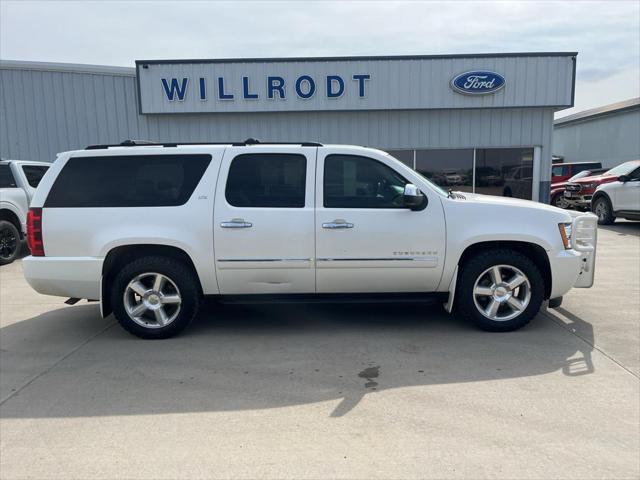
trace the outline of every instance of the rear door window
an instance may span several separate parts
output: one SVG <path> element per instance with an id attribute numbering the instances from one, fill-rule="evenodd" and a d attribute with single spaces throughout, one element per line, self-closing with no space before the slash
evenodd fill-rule
<path id="1" fill-rule="evenodd" d="M 42 178 L 48 169 L 48 166 L 28 165 L 23 165 L 22 168 L 28 183 L 32 187 L 37 188 Z"/>
<path id="2" fill-rule="evenodd" d="M 49 207 L 147 207 L 176 206 L 185 204 L 192 194 L 211 160 L 211 156 L 206 154 L 194 154 L 190 155 L 148 155 L 81 157 L 71 158 L 63 168 L 51 189 L 44 206 Z"/>
<path id="3" fill-rule="evenodd" d="M 0 165 L 0 188 L 16 188 L 17 186 L 16 182 L 10 167 L 8 164 Z"/>
<path id="4" fill-rule="evenodd" d="M 227 180 L 225 195 L 227 201 L 231 206 L 249 208 L 253 207 L 274 208 L 303 208 L 305 204 L 306 162 L 306 157 L 298 154 L 263 153 L 259 154 L 242 154 L 235 157 L 231 163 Z"/>

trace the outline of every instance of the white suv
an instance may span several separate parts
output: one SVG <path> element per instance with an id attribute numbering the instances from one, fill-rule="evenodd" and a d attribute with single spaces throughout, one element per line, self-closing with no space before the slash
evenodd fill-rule
<path id="1" fill-rule="evenodd" d="M 202 296 L 215 296 L 220 300 L 367 300 L 440 298 L 445 306 L 490 331 L 506 331 L 521 327 L 534 317 L 545 299 L 556 305 L 571 287 L 591 287 L 593 280 L 597 224 L 595 215 L 573 213 L 531 201 L 446 192 L 383 151 L 363 147 L 314 144 L 266 144 L 251 140 L 235 144 L 181 144 L 143 145 L 128 141 L 121 146 L 98 146 L 60 154 L 38 188 L 29 214 L 28 237 L 33 255 L 23 260 L 26 279 L 39 293 L 100 301 L 103 316 L 113 311 L 123 328 L 143 338 L 166 338 L 182 330 L 195 315 Z"/>
<path id="2" fill-rule="evenodd" d="M 595 192 L 592 199 L 591 206 L 592 211 L 597 215 L 600 224 L 608 225 L 614 223 L 616 218 L 620 217 L 630 220 L 640 220 L 640 166 L 627 175 L 621 175 L 617 181 L 603 184 L 598 187 Z"/>

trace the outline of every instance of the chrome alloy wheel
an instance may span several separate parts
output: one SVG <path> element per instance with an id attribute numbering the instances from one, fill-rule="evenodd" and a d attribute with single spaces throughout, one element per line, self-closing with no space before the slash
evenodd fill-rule
<path id="1" fill-rule="evenodd" d="M 531 286 L 529 280 L 521 270 L 509 265 L 497 265 L 489 268 L 479 275 L 474 284 L 473 293 L 474 302 L 479 312 L 488 319 L 495 321 L 506 321 L 514 319 L 526 309 L 531 299 Z"/>
<path id="2" fill-rule="evenodd" d="M 609 208 L 605 201 L 603 200 L 598 200 L 596 203 L 595 207 L 594 212 L 598 217 L 600 221 L 602 221 L 606 220 L 606 219 L 609 214 Z"/>
<path id="3" fill-rule="evenodd" d="M 145 328 L 162 328 L 172 323 L 177 317 L 180 311 L 182 300 L 180 292 L 175 283 L 165 275 L 150 272 L 138 275 L 129 282 L 124 292 L 124 306 L 127 313 L 132 320 Z"/>

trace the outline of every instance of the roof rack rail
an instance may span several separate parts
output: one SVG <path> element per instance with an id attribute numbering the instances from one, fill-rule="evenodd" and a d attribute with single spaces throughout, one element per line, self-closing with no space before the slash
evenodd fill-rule
<path id="1" fill-rule="evenodd" d="M 111 147 L 130 147 L 147 146 L 176 147 L 182 145 L 226 145 L 239 146 L 262 145 L 299 145 L 305 147 L 322 147 L 323 144 L 315 142 L 262 142 L 254 138 L 249 138 L 241 142 L 158 142 L 143 140 L 134 140 L 128 139 L 118 144 L 102 144 L 90 145 L 85 148 L 85 150 L 96 150 L 107 149 Z"/>

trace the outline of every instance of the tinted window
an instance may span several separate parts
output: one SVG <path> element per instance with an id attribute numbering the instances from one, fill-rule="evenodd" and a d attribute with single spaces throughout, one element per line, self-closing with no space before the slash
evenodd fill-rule
<path id="1" fill-rule="evenodd" d="M 24 165 L 23 164 L 22 168 L 28 182 L 31 187 L 37 188 L 42 178 L 48 169 L 50 167 L 46 166 Z"/>
<path id="2" fill-rule="evenodd" d="M 3 164 L 5 165 L 0 165 L 0 188 L 13 188 L 17 187 L 13 174 L 8 164 Z"/>
<path id="3" fill-rule="evenodd" d="M 629 181 L 636 181 L 640 180 L 640 168 L 637 168 L 637 169 L 630 173 L 629 176 Z"/>
<path id="4" fill-rule="evenodd" d="M 404 186 L 409 182 L 391 168 L 376 160 L 365 157 L 346 155 L 330 155 L 325 159 L 324 174 L 324 207 L 329 208 L 403 208 L 403 198 Z"/>
<path id="5" fill-rule="evenodd" d="M 233 206 L 242 207 L 303 208 L 305 203 L 306 165 L 306 157 L 298 154 L 279 154 L 246 154 L 237 156 L 232 160 L 228 176 L 225 195 L 228 203 Z"/>
<path id="6" fill-rule="evenodd" d="M 78 157 L 69 160 L 57 178 L 46 200 L 45 207 L 139 207 L 176 206 L 186 203 L 211 160 L 211 155 L 137 155 L 129 156 Z"/>

